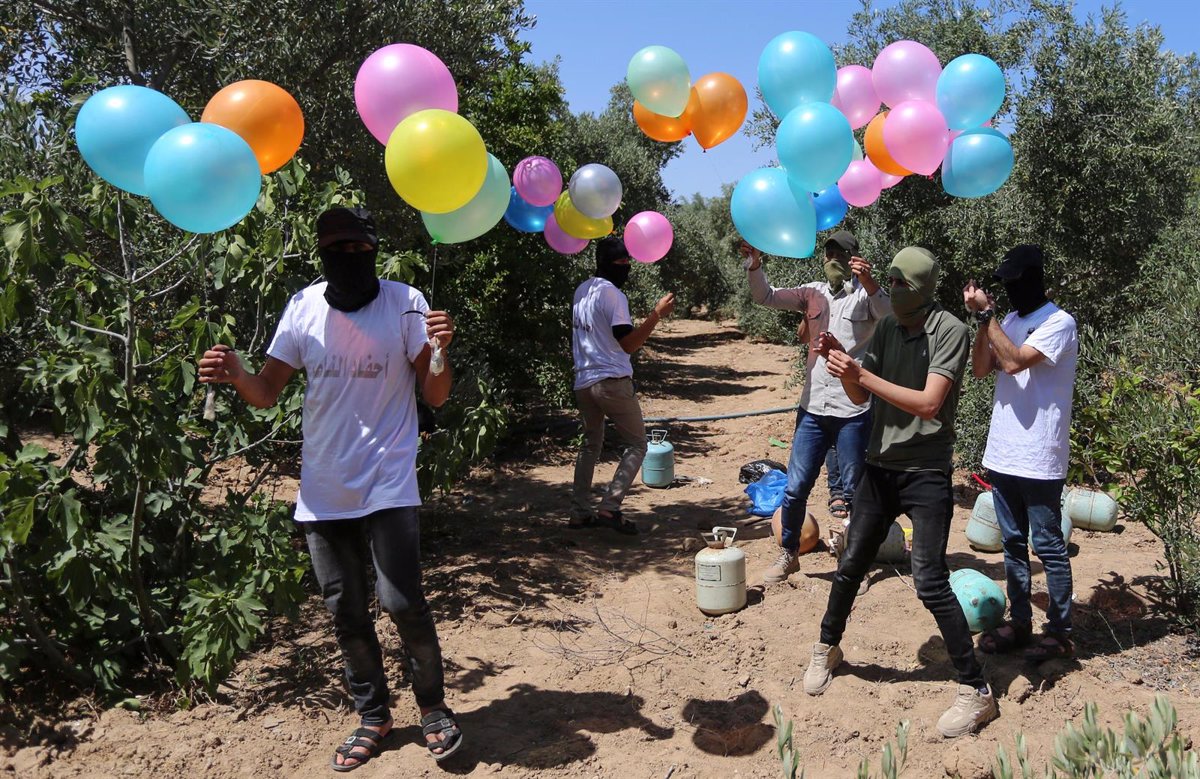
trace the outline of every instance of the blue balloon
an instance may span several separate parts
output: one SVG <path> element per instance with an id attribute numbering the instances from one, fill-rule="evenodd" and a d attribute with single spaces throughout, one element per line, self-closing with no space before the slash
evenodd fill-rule
<path id="1" fill-rule="evenodd" d="M 212 233 L 228 228 L 243 219 L 255 205 L 261 188 L 262 177 L 257 160 L 249 145 L 235 132 L 219 125 L 208 123 L 192 123 L 168 131 L 151 148 L 145 162 L 145 183 L 152 203 L 163 217 L 180 228 L 195 233 Z"/>
<path id="2" fill-rule="evenodd" d="M 790 177 L 805 191 L 816 192 L 836 184 L 853 158 L 855 146 L 854 136 L 848 120 L 840 110 L 825 102 L 807 102 L 790 111 L 779 125 L 776 136 L 776 144 L 779 161 Z"/>
<path id="3" fill-rule="evenodd" d="M 1003 185 L 1011 173 L 1014 163 L 1014 156 L 1010 141 L 1001 133 L 989 127 L 965 131 L 952 142 L 941 166 L 943 188 L 949 195 L 966 198 L 977 198 L 992 194 Z"/>
<path id="4" fill-rule="evenodd" d="M 938 79 L 936 87 L 936 104 L 951 129 L 963 129 L 979 127 L 993 117 L 1003 104 L 1006 88 L 1004 74 L 998 65 L 988 57 L 973 53 L 957 57 L 946 65 Z"/>
<path id="5" fill-rule="evenodd" d="M 120 189 L 142 196 L 149 194 L 144 181 L 144 168 L 148 151 L 162 135 L 172 129 L 190 122 L 188 115 L 179 105 L 162 93 L 142 86 L 122 85 L 101 90 L 90 97 L 80 109 L 75 124 L 76 142 L 85 161 L 97 175 Z"/>
<path id="6" fill-rule="evenodd" d="M 831 186 L 813 196 L 813 203 L 815 211 L 817 231 L 829 230 L 837 225 L 845 218 L 849 207 L 836 186 Z"/>
<path id="7" fill-rule="evenodd" d="M 799 105 L 806 102 L 830 102 L 836 89 L 837 71 L 833 54 L 825 43 L 808 32 L 792 31 L 779 34 L 767 44 L 760 56 L 758 67 L 758 81 L 764 100 L 775 115 L 782 118 Z"/>
<path id="8" fill-rule="evenodd" d="M 798 259 L 810 256 L 814 251 L 816 237 L 815 212 L 810 194 L 799 189 L 782 168 L 761 168 L 746 175 L 738 183 L 731 198 L 731 215 L 737 231 L 754 247 L 768 254 Z"/>
<path id="9" fill-rule="evenodd" d="M 544 231 L 547 219 L 554 210 L 554 204 L 542 207 L 534 206 L 523 199 L 513 185 L 511 189 L 509 204 L 504 216 L 505 220 L 515 229 L 521 232 L 532 233 L 539 233 Z"/>

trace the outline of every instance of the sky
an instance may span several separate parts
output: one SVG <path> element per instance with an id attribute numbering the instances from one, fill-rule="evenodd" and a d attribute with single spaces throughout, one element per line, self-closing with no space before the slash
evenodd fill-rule
<path id="1" fill-rule="evenodd" d="M 758 59 L 764 45 L 776 35 L 791 30 L 809 31 L 831 45 L 846 43 L 848 23 L 859 6 L 858 0 L 563 0 L 526 0 L 526 10 L 538 19 L 535 28 L 525 33 L 534 62 L 559 60 L 560 76 L 572 111 L 598 113 L 606 107 L 611 87 L 624 79 L 628 60 L 642 47 L 655 44 L 675 49 L 688 65 L 693 80 L 712 72 L 726 72 L 737 78 L 748 91 L 751 115 L 759 104 L 754 92 Z M 774 160 L 772 148 L 754 150 L 752 140 L 741 133 L 704 153 L 691 137 L 683 141 L 685 152 L 666 167 L 663 180 L 678 199 L 694 194 L 717 195 L 723 183 L 734 183 L 743 175 Z M 1146 0 L 1122 3 L 1132 26 L 1144 21 L 1162 27 L 1168 48 L 1178 52 L 1193 52 L 1200 48 L 1200 5 L 1193 0 Z M 1076 0 L 1076 13 L 1081 19 L 1113 3 L 1101 0 Z M 877 0 L 876 7 L 894 6 L 895 0 Z"/>

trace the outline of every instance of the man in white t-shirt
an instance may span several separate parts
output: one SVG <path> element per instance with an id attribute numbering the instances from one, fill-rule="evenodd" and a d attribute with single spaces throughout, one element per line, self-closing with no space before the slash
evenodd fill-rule
<path id="1" fill-rule="evenodd" d="M 632 381 L 631 354 L 641 347 L 659 322 L 674 310 L 674 294 L 669 293 L 660 299 L 649 316 L 636 329 L 633 325 L 627 298 L 620 290 L 627 280 L 630 269 L 630 257 L 621 238 L 609 235 L 596 245 L 596 273 L 576 288 L 572 309 L 572 345 L 575 375 L 574 389 L 582 420 L 584 441 L 575 465 L 570 524 L 571 528 L 609 527 L 625 534 L 638 534 L 637 524 L 623 517 L 620 507 L 647 451 L 644 423 Z M 612 419 L 625 449 L 616 471 L 595 513 L 591 509 L 590 493 L 595 468 L 603 443 L 605 417 Z"/>
<path id="2" fill-rule="evenodd" d="M 996 372 L 995 399 L 983 464 L 989 471 L 996 513 L 1003 535 L 1011 621 L 983 635 L 978 643 L 983 652 L 994 653 L 1025 647 L 1025 657 L 1036 661 L 1072 655 L 1071 628 L 1072 570 L 1061 526 L 1061 498 L 1067 470 L 1070 421 L 1078 348 L 1076 324 L 1072 316 L 1047 299 L 1044 284 L 1044 257 L 1040 246 L 1022 244 L 1008 251 L 995 273 L 1015 311 L 998 321 L 993 298 L 971 281 L 964 290 L 964 302 L 979 324 L 972 352 L 972 369 L 978 379 Z M 1048 623 L 1041 639 L 1032 644 L 1032 611 L 1030 605 L 1030 570 L 1027 537 L 1044 567 L 1049 594 Z"/>
<path id="3" fill-rule="evenodd" d="M 363 209 L 337 208 L 324 212 L 317 221 L 318 245 L 325 281 L 302 289 L 288 302 L 260 373 L 249 373 L 231 347 L 216 344 L 198 361 L 201 382 L 232 384 L 242 398 L 258 408 L 272 407 L 295 370 L 305 370 L 308 379 L 304 397 L 302 471 L 295 518 L 304 528 L 315 571 L 345 663 L 345 676 L 362 724 L 336 751 L 331 764 L 335 771 L 351 771 L 379 754 L 381 743 L 393 725 L 382 655 L 370 608 L 368 566 L 375 566 L 377 597 L 404 641 L 427 748 L 440 761 L 461 745 L 461 732 L 444 700 L 442 657 L 433 619 L 422 589 L 419 562 L 419 495 L 416 477 L 417 428 L 416 387 L 429 405 L 441 406 L 452 388 L 449 364 L 431 367 L 432 343 L 444 351 L 454 337 L 453 319 L 444 311 L 431 311 L 422 294 L 406 284 L 376 278 L 377 236 L 371 215 Z"/>

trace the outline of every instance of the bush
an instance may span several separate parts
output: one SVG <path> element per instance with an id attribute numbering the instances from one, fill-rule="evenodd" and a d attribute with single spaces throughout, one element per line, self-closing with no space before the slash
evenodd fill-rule
<path id="1" fill-rule="evenodd" d="M 794 724 L 790 719 L 785 722 L 783 712 L 779 705 L 775 705 L 772 710 L 777 736 L 777 754 L 781 762 L 781 768 L 783 779 L 804 779 L 805 771 L 801 766 L 799 753 L 793 746 L 792 739 Z M 890 742 L 886 743 L 881 751 L 879 779 L 895 779 L 903 770 L 907 756 L 907 746 L 910 722 L 906 720 L 897 725 L 895 746 Z M 873 775 L 868 760 L 864 758 L 860 763 L 856 776 L 860 779 L 871 779 Z"/>

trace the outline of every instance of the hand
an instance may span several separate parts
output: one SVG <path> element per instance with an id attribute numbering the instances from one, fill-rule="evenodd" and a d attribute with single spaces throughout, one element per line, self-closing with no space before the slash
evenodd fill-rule
<path id="1" fill-rule="evenodd" d="M 871 264 L 866 260 L 857 256 L 851 256 L 849 266 L 852 273 L 860 282 L 863 276 L 870 276 L 872 268 Z"/>
<path id="2" fill-rule="evenodd" d="M 762 252 L 752 246 L 744 239 L 739 242 L 738 250 L 739 254 L 744 259 L 743 266 L 748 271 L 758 270 L 762 264 Z"/>
<path id="3" fill-rule="evenodd" d="M 674 293 L 667 293 L 654 305 L 654 311 L 660 320 L 670 316 L 673 311 L 675 303 L 675 297 Z"/>
<path id="4" fill-rule="evenodd" d="M 824 331 L 818 335 L 815 347 L 815 351 L 828 359 L 829 355 L 833 352 L 845 352 L 845 350 L 836 337 L 830 331 Z"/>
<path id="5" fill-rule="evenodd" d="M 963 289 L 963 295 L 964 303 L 968 311 L 973 313 L 986 310 L 994 305 L 994 301 L 991 296 L 982 288 L 976 285 L 976 281 L 971 278 Z"/>
<path id="6" fill-rule="evenodd" d="M 426 311 L 426 327 L 427 337 L 431 342 L 435 342 L 444 349 L 452 342 L 455 330 L 453 319 L 446 311 Z"/>
<path id="7" fill-rule="evenodd" d="M 844 351 L 838 350 L 828 352 L 827 361 L 827 368 L 830 374 L 837 378 L 857 384 L 861 376 L 861 366 Z"/>
<path id="8" fill-rule="evenodd" d="M 246 373 L 236 353 L 228 345 L 218 344 L 207 350 L 198 362 L 199 370 L 199 379 L 201 383 L 220 383 L 233 384 L 242 379 Z"/>

